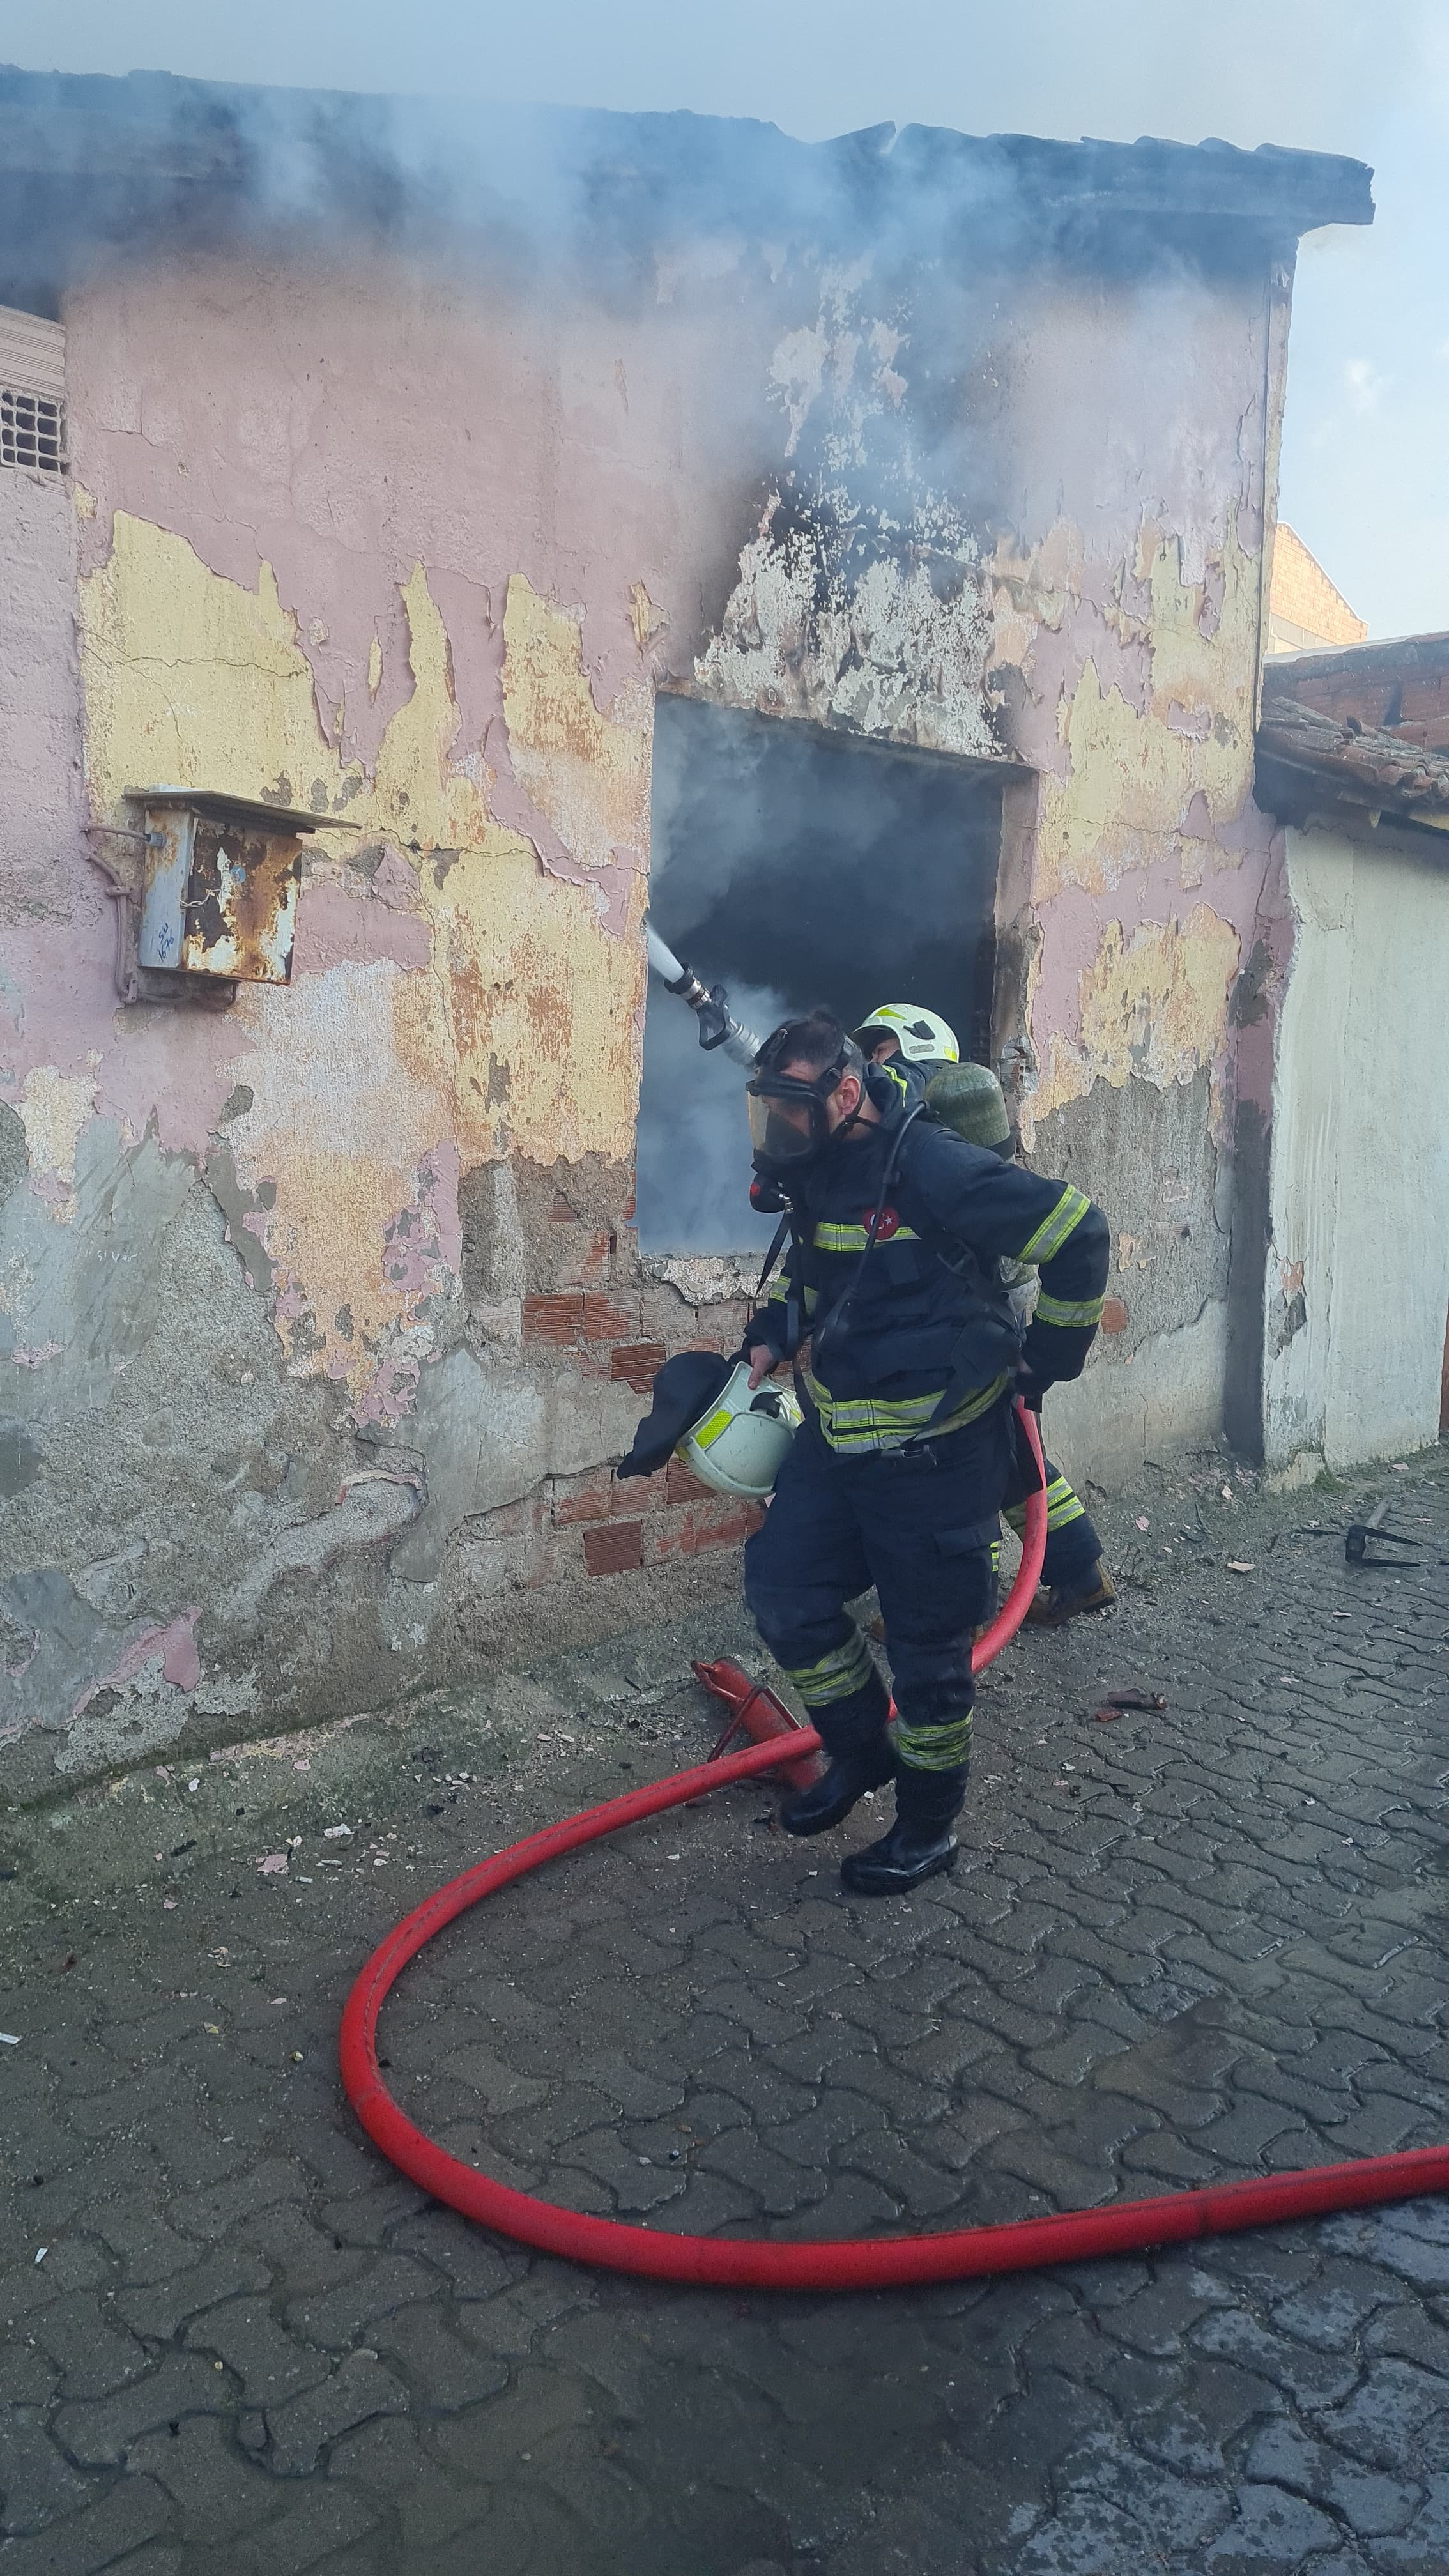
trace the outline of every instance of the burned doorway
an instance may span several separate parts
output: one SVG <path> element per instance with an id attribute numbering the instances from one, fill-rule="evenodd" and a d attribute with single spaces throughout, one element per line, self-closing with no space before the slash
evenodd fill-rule
<path id="1" fill-rule="evenodd" d="M 994 772 L 957 759 L 869 743 L 807 726 L 663 696 L 655 707 L 650 908 L 657 930 L 707 984 L 725 983 L 734 1015 L 762 1036 L 790 1011 L 826 1001 L 852 1026 L 884 1000 L 915 1000 L 945 1015 L 957 1031 L 963 1053 L 988 1059 L 994 964 L 994 907 L 1001 838 L 1001 789 Z M 720 1054 L 701 1052 L 693 1013 L 650 977 L 638 1133 L 638 1224 L 642 1250 L 655 1253 L 734 1253 L 765 1244 L 773 1228 L 748 1208 L 750 1161 L 741 1073 Z"/>

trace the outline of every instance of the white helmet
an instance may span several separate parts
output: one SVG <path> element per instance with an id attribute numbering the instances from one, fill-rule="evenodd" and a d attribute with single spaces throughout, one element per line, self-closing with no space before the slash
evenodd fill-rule
<path id="1" fill-rule="evenodd" d="M 901 1055 L 907 1062 L 959 1062 L 959 1048 L 955 1033 L 942 1017 L 917 1005 L 890 1003 L 877 1007 L 853 1034 L 857 1043 L 868 1056 L 883 1037 L 895 1038 Z"/>
<path id="2" fill-rule="evenodd" d="M 716 1399 L 677 1445 L 677 1453 L 700 1480 L 721 1493 L 761 1501 L 770 1492 L 801 1419 L 800 1409 L 792 1394 L 773 1385 L 750 1390 L 748 1363 L 742 1362 L 735 1367 Z"/>

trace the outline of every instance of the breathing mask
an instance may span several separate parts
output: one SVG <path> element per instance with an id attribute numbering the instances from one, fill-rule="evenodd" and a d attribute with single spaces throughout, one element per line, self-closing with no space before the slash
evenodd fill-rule
<path id="1" fill-rule="evenodd" d="M 808 1077 L 785 1074 L 771 1058 L 773 1051 L 789 1040 L 788 1028 L 767 1041 L 757 1060 L 755 1076 L 746 1089 L 755 1172 L 764 1180 L 788 1188 L 820 1157 L 832 1134 L 827 1103 L 847 1074 L 863 1075 L 863 1060 L 853 1041 L 847 1040 L 833 1061 L 817 1075 Z M 853 1123 L 853 1118 L 840 1122 L 834 1133 Z"/>

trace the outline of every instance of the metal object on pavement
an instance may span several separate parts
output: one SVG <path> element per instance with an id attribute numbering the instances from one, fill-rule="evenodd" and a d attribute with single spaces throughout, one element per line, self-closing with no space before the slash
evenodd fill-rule
<path id="1" fill-rule="evenodd" d="M 769 1685 L 755 1683 L 732 1659 L 722 1658 L 711 1662 L 695 1661 L 692 1668 L 700 1685 L 731 1708 L 730 1719 L 710 1751 L 710 1762 L 722 1758 L 736 1736 L 742 1733 L 755 1743 L 765 1743 L 806 1729 Z M 811 1753 L 781 1769 L 792 1789 L 809 1787 L 819 1775 L 819 1758 Z"/>
<path id="2" fill-rule="evenodd" d="M 1419 1543 L 1398 1534 L 1384 1526 L 1391 1498 L 1385 1495 L 1366 1522 L 1351 1522 L 1345 1534 L 1345 1559 L 1352 1564 L 1393 1564 L 1418 1557 L 1422 1552 Z M 1369 1548 L 1374 1545 L 1400 1551 L 1399 1557 L 1369 1555 Z"/>

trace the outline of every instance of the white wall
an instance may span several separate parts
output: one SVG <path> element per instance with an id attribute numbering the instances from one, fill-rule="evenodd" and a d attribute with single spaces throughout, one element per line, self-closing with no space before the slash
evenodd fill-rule
<path id="1" fill-rule="evenodd" d="M 1365 825 L 1361 839 L 1321 826 L 1287 832 L 1287 886 L 1295 917 L 1294 958 L 1279 1031 L 1273 1121 L 1270 1242 L 1265 1290 L 1264 1397 L 1265 1454 L 1271 1468 L 1320 1460 L 1333 1470 L 1427 1446 L 1437 1438 L 1449 1287 L 1449 838 L 1442 857 Z"/>

